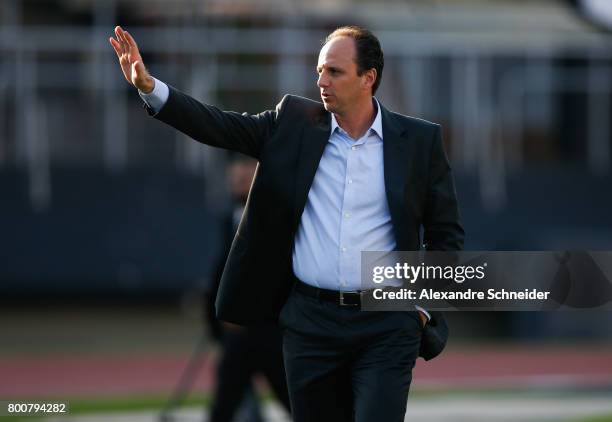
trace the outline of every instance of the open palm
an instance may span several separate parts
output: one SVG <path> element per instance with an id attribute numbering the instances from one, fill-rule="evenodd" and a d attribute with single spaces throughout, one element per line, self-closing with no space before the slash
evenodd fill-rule
<path id="1" fill-rule="evenodd" d="M 110 36 L 109 40 L 118 57 L 121 68 L 125 78 L 131 84 L 140 90 L 146 93 L 151 92 L 154 86 L 154 81 L 147 71 L 144 65 L 135 40 L 128 32 L 123 30 L 119 25 L 115 29 L 115 33 L 116 39 Z"/>

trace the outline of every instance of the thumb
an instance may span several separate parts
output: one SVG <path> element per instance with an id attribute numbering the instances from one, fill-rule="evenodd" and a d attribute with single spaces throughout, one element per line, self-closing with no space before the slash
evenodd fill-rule
<path id="1" fill-rule="evenodd" d="M 146 70 L 142 62 L 143 61 L 138 60 L 132 63 L 132 73 L 136 80 L 138 80 L 146 77 Z"/>
<path id="2" fill-rule="evenodd" d="M 142 61 L 138 60 L 132 64 L 132 82 L 135 87 L 144 92 L 149 92 L 153 89 L 151 85 L 152 81 Z"/>
<path id="3" fill-rule="evenodd" d="M 143 92 L 149 93 L 155 88 L 155 84 L 151 76 L 140 60 L 136 60 L 132 65 L 132 84 L 137 88 Z"/>

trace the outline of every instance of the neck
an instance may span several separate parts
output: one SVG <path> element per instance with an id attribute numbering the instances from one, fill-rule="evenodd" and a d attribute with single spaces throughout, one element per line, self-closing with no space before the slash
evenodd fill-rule
<path id="1" fill-rule="evenodd" d="M 338 114 L 334 113 L 338 125 L 345 131 L 346 131 L 351 138 L 356 140 L 362 137 L 371 126 L 376 116 L 376 109 L 374 105 L 374 99 L 370 97 L 362 104 L 358 104 L 348 113 Z"/>

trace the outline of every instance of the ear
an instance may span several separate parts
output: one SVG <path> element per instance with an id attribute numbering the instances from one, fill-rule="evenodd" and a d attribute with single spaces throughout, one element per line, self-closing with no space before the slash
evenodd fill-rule
<path id="1" fill-rule="evenodd" d="M 372 89 L 373 86 L 377 79 L 377 72 L 375 68 L 371 68 L 363 73 L 363 77 L 362 81 L 364 89 Z"/>

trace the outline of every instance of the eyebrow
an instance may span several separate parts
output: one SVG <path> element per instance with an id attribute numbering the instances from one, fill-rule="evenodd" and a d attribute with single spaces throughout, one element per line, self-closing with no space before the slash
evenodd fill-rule
<path id="1" fill-rule="evenodd" d="M 331 71 L 342 72 L 342 69 L 341 69 L 337 67 L 331 66 L 326 67 Z M 324 67 L 322 66 L 317 66 L 316 69 L 317 73 L 318 72 Z"/>

